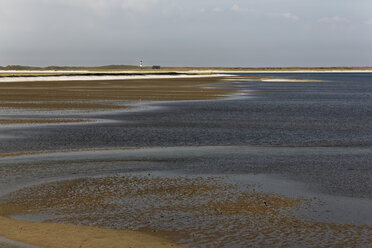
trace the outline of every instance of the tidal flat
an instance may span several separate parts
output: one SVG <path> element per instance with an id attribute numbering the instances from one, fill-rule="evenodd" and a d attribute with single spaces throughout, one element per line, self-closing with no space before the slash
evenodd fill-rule
<path id="1" fill-rule="evenodd" d="M 36 80 L 19 82 L 18 81 L 0 82 L 0 108 L 6 109 L 63 110 L 69 109 L 78 110 L 88 110 L 95 111 L 103 109 L 125 109 L 125 103 L 136 101 L 169 101 L 202 100 L 213 99 L 225 96 L 234 92 L 236 90 L 226 87 L 222 88 L 214 87 L 206 87 L 210 84 L 215 84 L 219 81 L 220 77 L 206 77 L 176 78 L 169 78 L 169 76 L 164 78 L 146 79 L 103 80 L 65 81 L 40 81 Z M 72 76 L 70 80 L 74 79 Z"/>
<path id="2" fill-rule="evenodd" d="M 60 237 L 70 232 L 65 227 L 72 224 L 76 231 L 90 226 L 89 232 L 95 237 L 98 231 L 109 230 L 97 236 L 108 237 L 110 230 L 133 231 L 137 234 L 157 238 L 162 245 L 182 245 L 190 247 L 232 247 L 265 246 L 291 247 L 306 246 L 368 246 L 372 241 L 372 190 L 371 186 L 372 160 L 372 74 L 365 73 L 325 74 L 310 73 L 282 74 L 239 74 L 212 78 L 186 79 L 159 79 L 81 82 L 34 82 L 0 83 L 1 91 L 10 90 L 0 98 L 4 104 L 1 117 L 5 120 L 54 118 L 61 109 L 48 105 L 51 101 L 59 103 L 70 102 L 76 111 L 58 113 L 59 118 L 70 119 L 92 120 L 90 124 L 77 122 L 72 125 L 49 123 L 43 125 L 15 126 L 0 126 L 0 196 L 0 220 L 7 225 L 36 225 L 49 227 L 50 223 L 56 223 L 54 234 Z M 35 233 L 19 234 L 0 229 L 0 235 L 34 245 L 58 247 L 43 238 L 30 239 Z M 105 100 L 105 105 L 130 107 L 130 109 L 102 108 L 93 104 Z M 79 108 L 76 102 L 94 105 L 89 112 Z M 18 102 L 29 104 L 30 108 L 19 107 Z M 74 246 L 81 245 L 82 240 L 75 240 Z M 45 108 L 31 104 L 46 104 Z M 22 110 L 17 115 L 11 109 Z M 52 241 L 54 233 L 47 233 Z M 41 88 L 45 94 L 36 94 Z"/>

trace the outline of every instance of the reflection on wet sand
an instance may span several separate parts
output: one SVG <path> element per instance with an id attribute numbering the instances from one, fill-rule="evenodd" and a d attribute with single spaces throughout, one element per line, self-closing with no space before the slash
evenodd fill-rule
<path id="1" fill-rule="evenodd" d="M 372 242 L 372 228 L 366 226 L 346 225 L 339 225 L 328 223 L 305 221 L 296 214 L 298 210 L 311 208 L 311 201 L 304 199 L 293 199 L 275 194 L 262 193 L 257 191 L 255 185 L 242 185 L 229 182 L 228 177 L 195 177 L 191 176 L 161 177 L 149 175 L 128 175 L 94 178 L 85 178 L 38 185 L 15 192 L 8 195 L 2 205 L 3 213 L 20 218 L 39 218 L 45 222 L 64 223 L 80 225 L 90 225 L 103 228 L 130 230 L 139 230 L 160 236 L 191 247 L 271 246 L 294 246 L 325 246 L 341 244 L 345 246 L 366 245 Z"/>
<path id="2" fill-rule="evenodd" d="M 368 97 L 363 98 L 367 84 L 364 80 L 360 85 L 343 77 L 336 87 L 329 76 L 314 75 L 305 80 L 298 80 L 295 74 L 292 79 L 265 80 L 262 76 L 240 76 L 234 77 L 226 76 L 224 83 L 221 78 L 132 80 L 68 82 L 1 82 L 0 89 L 2 121 L 5 125 L 1 126 L 0 185 L 0 235 L 28 243 L 51 247 L 61 247 L 68 242 L 73 247 L 98 245 L 115 247 L 115 241 L 127 244 L 149 240 L 148 247 L 159 241 L 159 245 L 172 246 L 174 242 L 192 247 L 301 246 L 366 246 L 372 242 L 369 218 L 370 192 L 367 178 L 371 154 L 369 134 L 370 129 Z M 320 192 L 335 196 L 348 196 L 347 200 L 336 201 L 343 207 L 329 205 L 324 208 L 313 198 L 296 188 L 301 194 L 293 196 L 285 189 L 276 191 L 260 190 L 262 185 L 270 185 L 271 181 L 254 176 L 259 173 L 269 176 L 276 173 L 283 176 L 280 180 L 288 183 L 292 179 L 312 188 L 312 197 Z M 122 110 L 144 101 L 207 100 L 238 93 L 242 95 L 228 100 L 160 103 L 162 107 L 153 111 L 114 112 L 96 113 L 97 110 Z M 65 122 L 89 119 L 98 121 L 93 124 L 78 123 L 68 126 Z M 239 174 L 241 181 L 231 178 L 234 173 Z M 31 124 L 31 128 L 23 127 L 13 124 Z M 346 213 L 351 213 L 348 219 L 339 216 Z M 50 123 L 38 129 L 33 126 Z M 252 92 L 254 97 L 245 97 Z M 110 240 L 114 243 L 102 243 Z"/>

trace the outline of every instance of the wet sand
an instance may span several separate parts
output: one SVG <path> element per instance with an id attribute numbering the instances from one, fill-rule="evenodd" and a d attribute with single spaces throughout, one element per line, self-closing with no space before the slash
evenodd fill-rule
<path id="1" fill-rule="evenodd" d="M 36 110 L 51 111 L 71 109 L 79 111 L 87 110 L 92 111 L 122 109 L 129 108 L 125 104 L 134 101 L 204 100 L 223 96 L 235 91 L 230 89 L 218 89 L 214 87 L 205 88 L 208 84 L 212 86 L 218 82 L 220 78 L 204 78 L 200 77 L 194 78 L 171 78 L 136 80 L 120 80 L 108 81 L 104 79 L 97 81 L 72 81 L 44 82 L 32 80 L 25 82 L 2 82 L 0 86 L 1 90 L 1 98 L 0 107 L 11 110 L 20 109 L 27 113 L 27 110 Z M 0 235 L 32 244 L 50 247 L 79 247 L 83 244 L 87 247 L 174 247 L 170 242 L 137 232 L 122 232 L 69 226 L 40 224 L 28 222 L 21 222 L 6 218 L 0 218 L 1 225 L 7 229 L 0 229 Z M 64 119 L 15 119 L 0 119 L 0 125 L 31 124 L 57 124 L 82 122 L 84 120 Z M 36 153 L 19 152 L 15 154 L 2 154 L 2 157 L 10 157 Z M 0 208 L 1 215 L 9 215 L 8 210 L 17 208 Z M 100 235 L 99 242 L 93 236 Z M 27 229 L 27 231 L 17 232 L 18 229 Z M 70 236 L 78 231 L 79 235 Z M 105 102 L 100 104 L 96 102 Z"/>
<path id="2" fill-rule="evenodd" d="M 147 232 L 159 232 L 159 235 L 191 247 L 203 247 L 203 245 L 217 247 L 229 247 L 266 246 L 270 245 L 281 246 L 326 246 L 337 245 L 350 246 L 369 245 L 372 241 L 372 228 L 365 225 L 338 224 L 305 220 L 296 215 L 296 211 L 303 209 L 311 209 L 312 200 L 300 198 L 294 199 L 279 195 L 259 192 L 254 185 L 231 184 L 225 177 L 171 176 L 126 175 L 124 176 L 109 176 L 97 178 L 84 178 L 34 186 L 27 189 L 12 193 L 9 197 L 8 204 L 0 206 L 14 216 L 40 216 L 44 222 L 69 223 L 80 225 L 89 225 L 105 227 L 112 229 L 135 229 Z M 50 232 L 65 235 L 71 235 L 63 226 L 56 226 Z M 41 224 L 41 226 L 50 229 L 49 225 Z M 0 230 L 0 234 L 4 235 L 4 230 Z M 9 229 L 9 233 L 15 232 Z M 40 244 L 46 244 L 43 240 Z"/>
<path id="3" fill-rule="evenodd" d="M 31 245 L 16 241 L 7 239 L 2 237 L 0 237 L 0 247 L 3 248 L 39 248 L 41 247 Z"/>
<path id="4" fill-rule="evenodd" d="M 5 125 L 24 124 L 49 124 L 68 123 L 73 123 L 86 122 L 86 120 L 82 120 L 64 119 L 60 119 L 56 120 L 50 119 L 38 119 L 40 120 L 34 119 L 0 119 L 0 125 Z"/>
<path id="5" fill-rule="evenodd" d="M 343 205 L 343 209 L 338 209 L 336 204 L 345 204 L 345 199 L 332 197 L 303 189 L 285 179 L 275 181 L 269 177 L 255 176 L 210 174 L 211 171 L 218 172 L 217 168 L 226 164 L 222 157 L 233 156 L 242 160 L 260 153 L 260 149 L 241 147 L 204 147 L 194 148 L 165 148 L 79 151 L 73 152 L 37 154 L 3 158 L 1 172 L 4 177 L 0 183 L 3 189 L 0 209 L 4 215 L 23 220 L 95 226 L 102 228 L 129 230 L 137 230 L 159 236 L 190 247 L 203 247 L 203 245 L 218 247 L 243 247 L 255 245 L 280 245 L 287 246 L 310 245 L 314 246 L 341 245 L 355 246 L 369 244 L 372 230 L 366 217 L 370 212 L 368 206 L 358 206 L 358 199 L 353 199 L 352 205 Z M 199 169 L 197 161 L 201 161 L 206 167 L 204 172 Z M 23 179 L 18 179 L 16 184 L 8 183 L 23 174 Z M 363 154 L 368 154 L 368 150 L 359 152 L 359 156 Z M 277 154 L 287 153 L 282 148 Z M 326 150 L 321 153 L 328 154 L 331 152 Z M 267 188 L 270 184 L 274 184 L 273 188 Z M 357 214 L 361 215 L 358 221 Z M 342 219 L 339 215 L 347 217 Z"/>
<path id="6" fill-rule="evenodd" d="M 0 235 L 13 240 L 17 240 L 22 242 L 40 247 L 51 247 L 55 248 L 76 247 L 95 247 L 99 248 L 104 247 L 116 247 L 120 248 L 139 247 L 152 247 L 156 248 L 171 247 L 182 247 L 165 240 L 151 235 L 147 235 L 141 232 L 127 231 L 113 230 L 79 226 L 42 223 L 36 223 L 16 220 L 0 217 Z M 31 248 L 31 247 L 20 244 L 9 242 L 4 241 L 9 247 L 13 247 Z"/>
<path id="7" fill-rule="evenodd" d="M 142 101 L 171 101 L 202 100 L 213 99 L 223 97 L 237 91 L 227 87 L 221 88 L 215 86 L 221 78 L 212 75 L 205 77 L 200 76 L 185 78 L 168 78 L 112 80 L 100 79 L 102 80 L 76 81 L 39 81 L 13 82 L 0 82 L 0 108 L 10 109 L 43 110 L 49 111 L 56 110 L 87 110 L 94 111 L 105 110 L 126 109 L 131 102 Z M 70 80 L 74 80 L 72 76 Z"/>
<path id="8" fill-rule="evenodd" d="M 248 81 L 241 77 L 227 83 L 226 94 L 240 92 L 239 97 L 219 100 L 161 103 L 153 110 L 100 114 L 89 116 L 116 121 L 83 126 L 44 127 L 39 130 L 28 128 L 3 129 L 1 171 L 0 189 L 3 214 L 22 220 L 96 226 L 102 228 L 142 231 L 192 247 L 218 246 L 222 247 L 271 246 L 361 246 L 371 243 L 371 225 L 368 221 L 370 201 L 370 189 L 368 176 L 370 172 L 371 142 L 368 135 L 370 128 L 368 109 L 369 103 L 364 84 L 354 89 L 349 84 L 329 82 L 334 76 L 307 76 L 304 82 L 280 80 L 276 82 Z M 349 99 L 345 105 L 345 96 Z"/>

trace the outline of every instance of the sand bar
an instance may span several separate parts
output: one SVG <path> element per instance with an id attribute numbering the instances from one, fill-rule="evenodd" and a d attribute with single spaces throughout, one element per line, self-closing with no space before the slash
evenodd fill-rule
<path id="1" fill-rule="evenodd" d="M 125 102 L 142 101 L 165 101 L 204 100 L 220 98 L 238 91 L 231 88 L 211 87 L 220 82 L 220 77 L 209 77 L 175 78 L 128 79 L 116 80 L 107 80 L 103 78 L 93 81 L 84 81 L 70 81 L 52 81 L 1 82 L 0 86 L 0 108 L 15 109 L 30 109 L 63 110 L 69 109 L 100 110 L 126 109 Z"/>
<path id="2" fill-rule="evenodd" d="M 164 239 L 139 232 L 131 231 L 112 230 L 97 228 L 81 226 L 66 225 L 43 223 L 37 223 L 15 220 L 4 217 L 0 217 L 0 235 L 6 238 L 42 247 L 56 248 L 81 247 L 103 248 L 101 247 L 124 248 L 135 247 L 142 248 L 151 247 L 155 248 L 166 247 L 182 247 Z"/>
<path id="3" fill-rule="evenodd" d="M 82 81 L 105 80 L 122 80 L 133 79 L 131 80 L 140 79 L 170 79 L 191 78 L 208 78 L 219 77 L 223 76 L 218 74 L 198 75 L 141 75 L 123 75 L 125 76 L 119 75 L 112 75 L 108 76 L 104 75 L 94 76 L 86 75 L 88 76 L 80 76 L 78 74 L 71 76 L 34 76 L 26 77 L 28 76 L 6 77 L 0 77 L 0 82 L 23 82 L 28 81 L 32 82 L 37 81 Z"/>

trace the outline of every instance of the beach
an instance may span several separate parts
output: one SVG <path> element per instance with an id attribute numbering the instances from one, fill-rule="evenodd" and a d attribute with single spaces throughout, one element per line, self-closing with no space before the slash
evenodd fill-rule
<path id="1" fill-rule="evenodd" d="M 160 76 L 148 78 L 107 80 L 107 78 L 66 81 L 45 81 L 36 79 L 25 81 L 1 82 L 0 155 L 0 203 L 1 223 L 14 229 L 0 229 L 0 236 L 38 246 L 62 247 L 64 237 L 80 233 L 69 240 L 71 247 L 99 245 L 106 246 L 124 243 L 134 247 L 169 247 L 179 245 L 190 247 L 303 246 L 362 246 L 371 243 L 371 190 L 368 176 L 371 170 L 370 105 L 371 74 L 365 73 L 259 73 L 245 74 L 227 75 Z M 28 231 L 17 232 L 17 226 Z"/>

